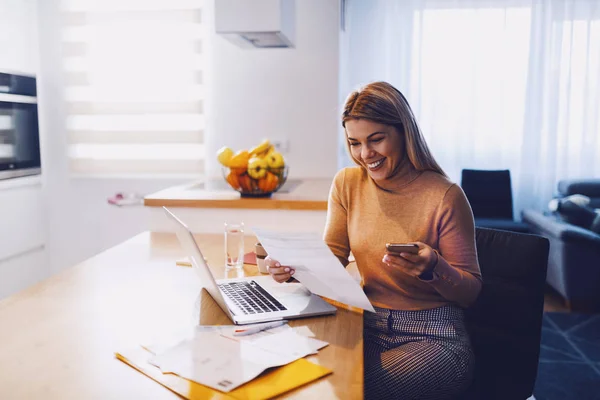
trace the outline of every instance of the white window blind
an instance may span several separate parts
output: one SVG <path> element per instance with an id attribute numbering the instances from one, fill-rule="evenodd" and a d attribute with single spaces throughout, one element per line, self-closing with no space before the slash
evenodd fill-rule
<path id="1" fill-rule="evenodd" d="M 62 0 L 62 28 L 63 64 L 66 85 L 65 96 L 67 115 L 68 152 L 71 172 L 75 174 L 120 176 L 153 175 L 197 175 L 202 173 L 204 168 L 203 68 L 206 64 L 202 41 L 206 39 L 201 0 Z"/>

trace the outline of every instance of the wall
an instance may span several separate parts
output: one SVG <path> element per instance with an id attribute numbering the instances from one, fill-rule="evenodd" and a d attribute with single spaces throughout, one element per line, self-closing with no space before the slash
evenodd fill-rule
<path id="1" fill-rule="evenodd" d="M 45 262 L 48 254 L 46 248 L 47 224 L 42 180 L 39 176 L 0 180 L 0 299 L 30 285 L 48 276 L 51 272 L 49 265 Z M 0 0 L 0 71 L 15 72 L 36 75 L 38 71 L 37 10 L 36 0 Z"/>
<path id="2" fill-rule="evenodd" d="M 226 144 L 235 147 L 249 147 L 265 137 L 290 139 L 290 152 L 286 155 L 291 168 L 290 177 L 332 177 L 336 170 L 337 89 L 339 5 L 338 0 L 297 0 L 297 49 L 239 49 L 224 39 L 213 34 L 212 53 L 215 57 L 204 80 L 209 89 L 206 110 L 211 117 L 207 119 L 207 169 L 209 175 L 222 176 L 214 158 L 217 149 Z M 115 207 L 107 204 L 106 197 L 120 191 L 129 191 L 147 194 L 185 181 L 179 180 L 72 179 L 68 174 L 63 104 L 55 99 L 62 98 L 63 78 L 61 74 L 60 56 L 59 16 L 55 1 L 39 0 L 41 64 L 40 118 L 46 140 L 42 143 L 44 182 L 47 188 L 48 222 L 49 227 L 47 243 L 50 263 L 55 272 L 81 261 L 148 228 L 148 210 L 141 207 Z"/>
<path id="3" fill-rule="evenodd" d="M 236 150 L 253 146 L 263 138 L 288 140 L 290 150 L 286 155 L 291 177 L 333 177 L 337 169 L 336 145 L 339 122 L 338 91 L 339 27 L 340 8 L 338 0 L 296 0 L 296 41 L 294 49 L 241 49 L 220 36 L 213 37 L 214 69 L 212 75 L 212 103 L 210 109 L 212 117 L 207 123 L 214 134 L 207 142 L 208 170 L 211 175 L 221 175 L 213 156 L 220 147 L 227 145 Z"/>

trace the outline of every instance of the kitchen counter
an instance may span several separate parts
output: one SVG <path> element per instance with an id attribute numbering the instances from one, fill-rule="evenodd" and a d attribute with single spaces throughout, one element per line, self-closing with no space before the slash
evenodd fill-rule
<path id="1" fill-rule="evenodd" d="M 278 192 L 274 193 L 271 197 L 254 198 L 250 197 L 241 197 L 239 193 L 228 187 L 224 180 L 217 180 L 204 182 L 198 182 L 172 187 L 149 195 L 144 198 L 144 205 L 151 207 L 163 207 L 221 208 L 234 209 L 266 209 L 289 210 L 326 210 L 329 191 L 332 179 L 289 179 Z"/>
<path id="2" fill-rule="evenodd" d="M 332 179 L 319 178 L 321 179 L 288 179 L 281 189 L 270 197 L 257 198 L 241 197 L 239 193 L 230 188 L 224 180 L 211 180 L 204 182 L 197 182 L 171 187 L 144 197 L 144 204 L 149 213 L 149 229 L 161 232 L 173 232 L 173 226 L 160 208 L 164 206 L 170 209 L 196 233 L 210 233 L 223 232 L 223 223 L 227 221 L 244 223 L 248 233 L 252 233 L 252 227 L 260 227 L 264 229 L 301 231 L 322 233 L 325 226 L 328 196 Z"/>

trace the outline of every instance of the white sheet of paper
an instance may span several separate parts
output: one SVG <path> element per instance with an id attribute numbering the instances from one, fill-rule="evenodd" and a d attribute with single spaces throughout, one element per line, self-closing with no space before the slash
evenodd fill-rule
<path id="1" fill-rule="evenodd" d="M 223 336 L 237 341 L 242 340 L 251 340 L 265 336 L 269 336 L 275 333 L 282 332 L 293 329 L 287 324 L 285 324 L 280 326 L 262 331 L 252 334 L 240 336 L 234 335 L 234 330 L 242 328 L 239 326 L 233 326 L 232 328 L 224 327 L 220 330 L 220 334 Z M 251 325 L 243 325 L 243 328 L 250 328 L 254 326 L 263 325 L 261 324 L 253 324 Z"/>
<path id="2" fill-rule="evenodd" d="M 312 331 L 311 329 L 306 326 L 302 326 L 298 327 L 294 327 L 293 329 L 297 334 L 308 337 L 315 337 L 315 335 Z"/>
<path id="3" fill-rule="evenodd" d="M 363 290 L 342 265 L 319 235 L 305 232 L 295 233 L 270 231 L 253 227 L 252 229 L 267 252 L 269 256 L 277 260 L 283 265 L 293 266 L 295 270 L 294 278 L 299 281 L 313 293 L 356 307 L 372 312 L 376 312 Z"/>
<path id="4" fill-rule="evenodd" d="M 241 336 L 237 336 L 233 334 L 234 329 L 239 329 L 239 326 L 220 326 L 216 327 L 222 336 L 238 341 L 242 340 L 251 341 L 255 344 L 262 345 L 263 343 L 267 344 L 267 349 L 271 341 L 285 341 L 286 343 L 279 343 L 274 347 L 277 349 L 291 349 L 296 352 L 300 346 L 303 350 L 306 345 L 310 352 L 306 354 L 316 354 L 322 348 L 330 343 L 313 338 L 315 334 L 307 327 L 299 327 L 306 330 L 301 330 L 304 334 L 299 333 L 297 328 L 292 328 L 287 324 L 281 326 L 273 328 L 253 334 Z M 244 325 L 244 327 L 251 327 L 255 325 Z"/>
<path id="5" fill-rule="evenodd" d="M 316 354 L 318 350 L 328 345 L 328 342 L 300 335 L 292 329 L 264 336 L 252 340 L 253 344 L 266 350 L 273 351 L 274 348 L 278 353 L 293 356 L 299 354 Z"/>
<path id="6" fill-rule="evenodd" d="M 266 369 L 287 364 L 295 360 L 314 353 L 329 343 L 296 334 L 292 329 L 278 329 L 279 333 L 249 335 L 237 337 L 234 341 L 220 333 L 230 334 L 238 326 L 209 326 L 198 327 L 193 338 L 187 338 L 176 345 L 167 349 L 149 360 L 150 363 L 160 368 L 163 373 L 171 372 L 185 378 L 224 392 L 228 392 L 253 379 Z"/>
<path id="7" fill-rule="evenodd" d="M 253 379 L 266 369 L 270 367 L 284 365 L 297 359 L 288 354 L 283 355 L 273 352 L 269 352 L 260 347 L 254 345 L 249 341 L 234 341 L 224 337 L 217 332 L 198 332 L 194 339 L 183 341 L 174 347 L 150 359 L 150 363 L 159 367 L 163 373 L 174 373 L 185 378 L 224 392 L 228 392 Z"/>

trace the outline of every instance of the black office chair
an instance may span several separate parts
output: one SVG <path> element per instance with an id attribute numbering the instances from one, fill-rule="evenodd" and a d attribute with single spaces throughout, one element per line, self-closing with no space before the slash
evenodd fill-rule
<path id="1" fill-rule="evenodd" d="M 525 233 L 529 232 L 528 225 L 522 222 L 513 219 L 513 203 L 510 170 L 484 170 L 462 169 L 461 186 L 467 197 L 472 209 L 476 226 L 480 227 L 506 230 Z"/>
<path id="2" fill-rule="evenodd" d="M 475 355 L 474 379 L 471 386 L 462 399 L 467 400 L 510 400 L 527 399 L 532 395 L 536 379 L 539 355 L 546 275 L 549 247 L 549 241 L 542 236 L 482 228 L 476 228 L 476 244 L 483 281 L 483 287 L 476 303 L 466 311 L 467 326 L 471 339 Z"/>

